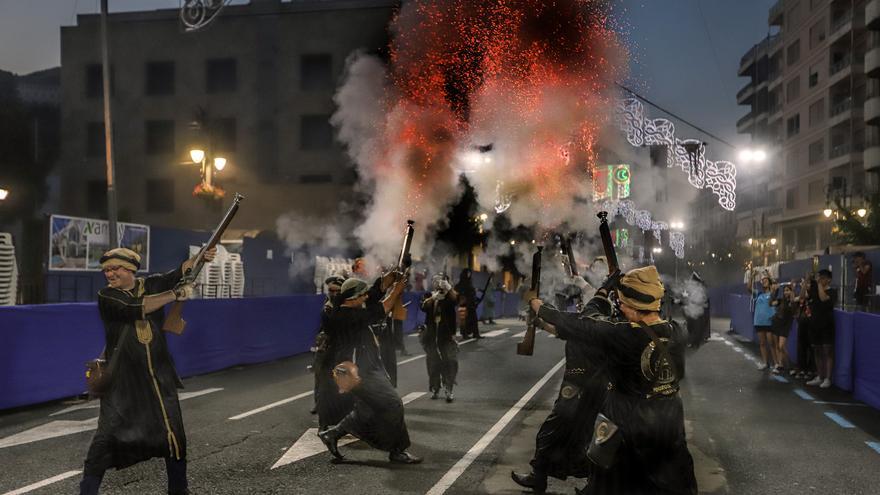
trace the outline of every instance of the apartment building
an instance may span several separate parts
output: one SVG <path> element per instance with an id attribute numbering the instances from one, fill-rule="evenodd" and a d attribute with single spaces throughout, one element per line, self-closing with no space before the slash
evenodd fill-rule
<path id="1" fill-rule="evenodd" d="M 880 90 L 880 49 L 880 7 L 880 0 L 779 0 L 768 12 L 768 36 L 753 47 L 742 57 L 738 74 L 750 80 L 737 94 L 737 101 L 751 110 L 737 122 L 738 133 L 750 135 L 754 145 L 768 149 L 768 160 L 763 164 L 740 163 L 737 240 L 777 238 L 769 254 L 771 261 L 821 251 L 832 244 L 832 222 L 822 213 L 828 203 L 838 197 L 847 207 L 858 208 L 865 196 L 877 187 L 877 173 L 880 169 L 880 143 L 877 126 L 880 122 Z"/>
<path id="2" fill-rule="evenodd" d="M 353 196 L 354 168 L 335 139 L 329 118 L 336 108 L 332 98 L 344 72 L 346 58 L 359 49 L 374 53 L 388 46 L 387 26 L 399 1 L 363 0 L 308 1 L 254 0 L 247 4 L 227 6 L 206 30 L 184 33 L 176 9 L 110 14 L 109 35 L 116 172 L 120 220 L 168 227 L 208 229 L 217 221 L 223 204 L 193 197 L 193 189 L 200 182 L 199 167 L 190 160 L 190 148 L 205 148 L 210 155 L 227 158 L 227 166 L 214 177 L 228 193 L 241 192 L 247 198 L 234 223 L 241 229 L 274 229 L 279 214 L 290 213 L 321 217 L 337 212 L 337 203 Z M 61 28 L 61 196 L 59 213 L 106 219 L 106 193 L 103 127 L 103 97 L 99 15 L 79 15 L 75 26 Z"/>

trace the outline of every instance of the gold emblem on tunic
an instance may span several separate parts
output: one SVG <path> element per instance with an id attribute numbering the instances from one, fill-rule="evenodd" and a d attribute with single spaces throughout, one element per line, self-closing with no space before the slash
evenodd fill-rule
<path id="1" fill-rule="evenodd" d="M 608 440 L 611 435 L 610 428 L 608 422 L 602 421 L 596 426 L 595 433 L 595 441 L 597 444 L 601 444 Z"/>
<path id="2" fill-rule="evenodd" d="M 565 385 L 561 390 L 560 396 L 565 399 L 570 399 L 576 396 L 577 392 L 576 388 L 570 385 Z"/>

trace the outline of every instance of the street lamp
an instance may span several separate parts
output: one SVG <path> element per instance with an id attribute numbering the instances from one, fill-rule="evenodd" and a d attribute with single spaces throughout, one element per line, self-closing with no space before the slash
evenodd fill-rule
<path id="1" fill-rule="evenodd" d="M 6 200 L 6 199 L 8 196 L 9 192 L 8 190 L 4 188 L 0 188 L 0 201 Z"/>
<path id="2" fill-rule="evenodd" d="M 227 164 L 227 159 L 219 156 L 210 158 L 205 150 L 197 148 L 189 150 L 191 161 L 200 166 L 201 181 L 195 188 L 194 195 L 206 195 L 218 199 L 223 197 L 224 191 L 219 186 L 215 186 L 213 182 L 213 175 L 214 171 L 219 172 L 223 170 Z"/>
<path id="3" fill-rule="evenodd" d="M 480 218 L 481 221 L 486 221 L 488 218 L 488 214 L 484 213 L 482 213 L 479 218 Z"/>
<path id="4" fill-rule="evenodd" d="M 861 208 L 859 208 L 856 213 L 860 218 L 864 218 L 865 217 L 867 213 L 867 209 L 863 207 Z"/>
<path id="5" fill-rule="evenodd" d="M 833 214 L 833 210 L 827 207 L 823 210 L 823 215 L 827 218 L 831 218 L 829 217 Z"/>
<path id="6" fill-rule="evenodd" d="M 738 156 L 740 161 L 745 164 L 746 163 L 763 163 L 767 158 L 767 154 L 765 150 L 758 148 L 747 148 L 740 151 Z"/>

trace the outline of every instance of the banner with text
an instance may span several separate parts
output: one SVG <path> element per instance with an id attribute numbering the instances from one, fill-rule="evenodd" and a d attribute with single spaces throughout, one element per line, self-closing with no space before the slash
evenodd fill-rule
<path id="1" fill-rule="evenodd" d="M 50 215 L 50 245 L 48 270 L 83 271 L 100 270 L 100 258 L 109 248 L 109 223 L 103 220 L 57 215 Z M 117 222 L 118 237 L 120 246 L 133 250 L 141 256 L 141 271 L 149 271 L 149 253 L 150 227 L 146 225 Z"/>

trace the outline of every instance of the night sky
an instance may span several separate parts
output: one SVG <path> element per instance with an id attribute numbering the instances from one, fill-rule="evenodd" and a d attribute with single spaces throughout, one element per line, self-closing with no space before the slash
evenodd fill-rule
<path id="1" fill-rule="evenodd" d="M 736 76 L 740 58 L 751 46 L 767 35 L 767 14 L 775 0 L 617 0 L 617 6 L 626 26 L 628 40 L 634 55 L 628 85 L 663 107 L 737 145 L 746 144 L 747 138 L 736 134 L 735 121 L 748 110 L 736 104 L 735 94 L 747 81 Z M 60 63 L 59 26 L 75 24 L 75 14 L 98 12 L 99 0 L 0 0 L 0 69 L 21 74 L 55 66 Z M 178 8 L 181 0 L 110 0 L 110 11 Z M 710 155 L 717 153 L 728 159 L 734 158 L 734 151 L 705 137 L 710 143 Z M 693 136 L 695 132 L 679 124 L 679 134 Z M 651 116 L 661 116 L 653 108 Z M 242 0 L 233 3 L 248 3 Z"/>

